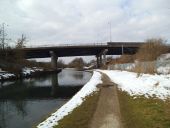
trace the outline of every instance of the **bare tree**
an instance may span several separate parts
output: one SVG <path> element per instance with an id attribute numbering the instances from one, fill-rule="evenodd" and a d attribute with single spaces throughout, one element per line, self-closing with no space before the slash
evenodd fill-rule
<path id="1" fill-rule="evenodd" d="M 25 35 L 23 33 L 21 37 L 21 38 L 18 39 L 16 43 L 15 50 L 15 54 L 14 52 L 15 57 L 14 57 L 17 62 L 18 63 L 22 63 L 23 62 L 25 53 L 20 49 L 24 48 L 27 41 L 27 39 Z"/>
<path id="2" fill-rule="evenodd" d="M 23 33 L 21 37 L 21 39 L 20 37 L 17 41 L 16 48 L 19 49 L 24 48 L 27 41 L 27 39 L 25 35 Z"/>
<path id="3" fill-rule="evenodd" d="M 7 33 L 5 31 L 5 26 L 9 26 L 4 23 L 2 23 L 0 30 L 0 48 L 3 50 L 5 50 L 5 48 L 7 45 L 6 40 L 10 40 L 5 37 L 7 37 Z"/>
<path id="4" fill-rule="evenodd" d="M 75 59 L 71 61 L 68 65 L 68 67 L 80 69 L 82 69 L 85 64 L 84 60 L 81 58 L 75 58 Z"/>

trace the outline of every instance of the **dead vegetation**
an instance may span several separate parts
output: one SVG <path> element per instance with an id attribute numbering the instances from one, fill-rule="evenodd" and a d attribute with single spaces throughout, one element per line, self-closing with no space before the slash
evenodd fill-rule
<path id="1" fill-rule="evenodd" d="M 135 56 L 134 54 L 135 60 L 142 61 L 153 61 L 157 59 L 157 57 L 161 55 L 162 54 L 166 53 L 168 49 L 167 48 L 165 44 L 166 41 L 160 38 L 156 39 L 150 39 L 146 40 L 146 43 L 141 46 L 136 54 Z"/>
<path id="2" fill-rule="evenodd" d="M 67 67 L 71 68 L 75 68 L 80 70 L 83 69 L 83 68 L 86 64 L 84 60 L 82 59 L 84 58 L 76 58 L 70 62 L 67 66 Z"/>
<path id="3" fill-rule="evenodd" d="M 160 39 L 150 39 L 146 40 L 146 43 L 141 46 L 138 51 L 134 56 L 134 57 L 137 62 L 135 66 L 132 70 L 133 71 L 139 73 L 137 74 L 144 73 L 153 74 L 157 72 L 156 69 L 156 65 L 154 61 L 156 61 L 157 58 L 162 54 L 166 53 L 168 49 L 165 44 L 165 41 L 163 39 L 159 38 Z"/>
<path id="4" fill-rule="evenodd" d="M 135 67 L 130 70 L 130 71 L 138 73 L 139 76 L 141 74 L 139 73 L 152 74 L 153 74 L 157 72 L 156 69 L 155 62 L 151 62 L 153 61 L 149 62 L 142 62 L 136 63 Z"/>
<path id="5" fill-rule="evenodd" d="M 134 56 L 132 55 L 122 55 L 118 58 L 115 58 L 110 61 L 109 64 L 118 64 L 129 63 L 133 63 L 134 61 Z"/>
<path id="6" fill-rule="evenodd" d="M 119 58 L 114 59 L 110 64 L 120 64 L 131 63 L 135 63 L 135 66 L 129 71 L 137 72 L 138 74 L 143 73 L 153 74 L 157 72 L 156 69 L 156 64 L 155 62 L 158 57 L 162 54 L 167 53 L 168 49 L 165 43 L 166 41 L 160 38 L 157 39 L 155 38 L 151 39 L 149 39 L 140 47 L 135 55 L 123 55 Z M 122 70 L 127 70 L 125 69 L 119 69 Z"/>

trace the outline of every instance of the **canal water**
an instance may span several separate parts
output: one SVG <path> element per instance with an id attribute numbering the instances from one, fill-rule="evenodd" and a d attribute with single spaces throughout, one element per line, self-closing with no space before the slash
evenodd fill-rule
<path id="1" fill-rule="evenodd" d="M 29 128 L 34 127 L 39 123 L 45 119 L 53 112 L 60 107 L 70 99 L 84 84 L 88 82 L 88 81 L 91 77 L 91 73 L 87 72 L 80 71 L 76 71 L 72 69 L 66 69 L 59 73 L 58 76 L 58 80 L 56 74 L 47 74 L 40 77 L 33 78 L 7 82 L 3 83 L 0 83 L 0 128 Z M 56 86 L 57 84 L 58 82 L 58 86 Z"/>

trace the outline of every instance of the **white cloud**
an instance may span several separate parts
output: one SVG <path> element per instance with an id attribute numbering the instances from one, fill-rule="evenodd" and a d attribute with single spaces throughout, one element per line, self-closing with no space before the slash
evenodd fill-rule
<path id="1" fill-rule="evenodd" d="M 170 40 L 170 29 L 169 31 L 170 23 L 170 0 L 144 0 L 140 1 L 134 0 L 47 0 L 49 1 L 43 0 L 0 0 L 0 23 L 4 22 L 9 25 L 8 29 L 9 37 L 14 40 L 19 37 L 22 33 L 26 34 L 30 40 L 28 44 L 32 44 L 65 43 L 84 43 L 105 42 L 109 41 L 109 27 L 108 22 L 112 22 L 112 41 L 142 41 L 147 38 L 156 37 L 162 37 L 166 39 Z"/>

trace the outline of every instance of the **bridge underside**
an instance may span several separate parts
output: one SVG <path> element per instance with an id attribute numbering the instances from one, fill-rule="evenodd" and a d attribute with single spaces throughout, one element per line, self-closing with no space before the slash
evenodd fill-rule
<path id="1" fill-rule="evenodd" d="M 139 47 L 123 47 L 123 50 L 122 47 L 96 47 L 92 48 L 88 47 L 90 48 L 60 48 L 54 49 L 56 48 L 46 49 L 38 49 L 40 50 L 35 49 L 29 50 L 25 50 L 25 57 L 26 59 L 33 58 L 44 58 L 51 57 L 50 51 L 53 51 L 56 55 L 58 57 L 62 57 L 79 56 L 91 56 L 95 55 L 95 56 L 101 53 L 101 51 L 105 50 L 106 49 L 108 50 L 107 55 L 121 55 L 122 53 L 125 54 L 135 54 L 138 48 Z"/>
<path id="2" fill-rule="evenodd" d="M 101 67 L 100 66 L 102 62 L 102 55 L 105 57 L 107 56 L 105 55 L 114 55 L 131 54 L 135 54 L 141 45 L 145 43 L 143 42 L 108 42 L 107 44 L 91 45 L 87 45 L 81 46 L 83 45 L 77 46 L 65 46 L 47 47 L 29 48 L 20 49 L 25 53 L 25 57 L 26 59 L 35 58 L 44 58 L 51 57 L 52 64 L 55 70 L 56 68 L 57 70 L 57 63 L 58 57 L 62 57 L 79 56 L 96 56 L 97 63 L 97 67 Z M 170 52 L 170 48 L 168 45 L 169 50 Z M 105 59 L 104 57 L 104 61 Z"/>
<path id="3" fill-rule="evenodd" d="M 81 56 L 96 56 L 96 57 L 98 68 L 100 64 L 101 66 L 102 60 L 102 54 L 104 58 L 105 61 L 106 55 L 114 55 L 131 54 L 135 54 L 142 43 L 124 43 L 126 42 L 120 43 L 116 43 L 109 42 L 106 44 L 92 45 L 68 46 L 63 46 L 47 47 L 43 47 L 29 48 L 17 49 L 22 51 L 20 52 L 25 54 L 24 55 L 25 59 L 38 58 L 44 58 L 51 57 L 52 64 L 55 68 L 53 69 L 57 69 L 57 64 L 58 57 L 62 57 Z M 9 56 L 11 54 L 13 54 L 13 50 L 9 50 L 8 52 Z"/>
<path id="4" fill-rule="evenodd" d="M 30 58 L 44 58 L 51 57 L 52 68 L 57 69 L 57 63 L 58 57 L 62 57 L 79 56 L 96 56 L 97 68 L 99 68 L 102 64 L 106 62 L 106 55 L 113 55 L 130 54 L 135 54 L 138 48 L 137 46 L 122 46 L 124 45 L 114 46 L 107 45 L 103 46 L 83 46 L 65 47 L 57 47 L 39 48 L 28 48 L 24 49 L 25 54 L 25 58 L 29 59 Z M 102 54 L 104 58 L 103 59 L 104 61 L 102 62 Z"/>

